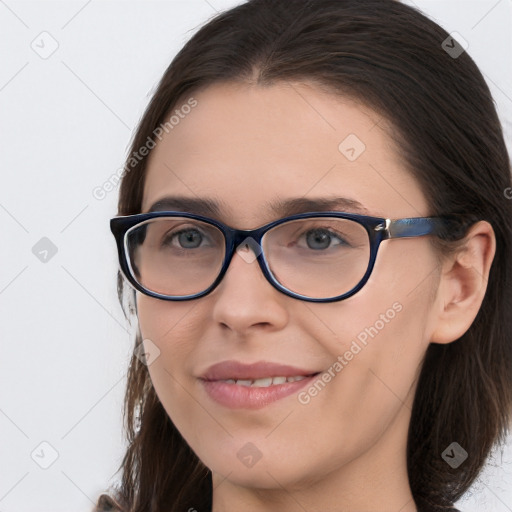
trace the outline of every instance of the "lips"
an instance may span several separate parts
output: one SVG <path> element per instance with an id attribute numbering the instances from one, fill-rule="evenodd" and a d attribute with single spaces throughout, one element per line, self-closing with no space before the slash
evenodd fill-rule
<path id="1" fill-rule="evenodd" d="M 311 370 L 285 365 L 267 362 L 261 362 L 250 364 L 245 364 L 235 361 L 225 361 L 212 366 L 200 377 L 207 381 L 230 380 L 228 379 L 239 380 L 254 380 L 271 377 L 277 377 L 281 376 L 286 378 L 291 377 L 302 376 L 306 377 L 318 373 L 318 370 Z"/>
<path id="2" fill-rule="evenodd" d="M 221 405 L 231 408 L 239 408 L 258 409 L 296 392 L 308 383 L 312 381 L 319 371 L 268 362 L 261 362 L 250 364 L 245 364 L 235 361 L 226 361 L 212 366 L 199 378 L 210 398 Z"/>

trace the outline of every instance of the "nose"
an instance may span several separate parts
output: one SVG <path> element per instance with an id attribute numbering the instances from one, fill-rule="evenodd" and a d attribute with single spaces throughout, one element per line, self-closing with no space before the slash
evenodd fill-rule
<path id="1" fill-rule="evenodd" d="M 240 334 L 247 334 L 246 331 L 263 328 L 270 331 L 282 329 L 288 323 L 288 312 L 285 306 L 286 300 L 292 300 L 273 287 L 264 276 L 255 256 L 255 247 L 248 244 L 241 244 L 234 254 L 229 266 L 222 280 L 211 294 L 214 303 L 213 310 L 213 318 L 215 322 Z"/>

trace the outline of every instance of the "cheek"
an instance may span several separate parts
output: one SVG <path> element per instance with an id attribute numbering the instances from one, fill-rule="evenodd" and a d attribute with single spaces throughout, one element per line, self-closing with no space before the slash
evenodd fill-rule
<path id="1" fill-rule="evenodd" d="M 175 401 L 184 396 L 182 386 L 190 384 L 182 381 L 183 370 L 190 367 L 192 355 L 196 349 L 196 345 L 201 336 L 200 329 L 205 324 L 198 319 L 196 308 L 198 304 L 192 301 L 169 302 L 141 295 L 137 297 L 138 320 L 145 350 L 155 354 L 148 368 L 154 388 L 161 401 L 166 407 L 168 411 L 180 410 L 180 406 L 174 407 Z"/>
<path id="2" fill-rule="evenodd" d="M 184 314 L 188 305 L 184 307 L 185 302 L 181 304 L 178 302 L 170 302 L 152 298 L 137 292 L 136 301 L 137 299 L 137 315 L 140 328 L 143 339 L 148 338 L 157 342 L 165 337 L 168 332 L 178 323 L 180 316 Z"/>
<path id="3" fill-rule="evenodd" d="M 330 402 L 335 401 L 360 425 L 382 423 L 404 403 L 412 407 L 416 380 L 429 340 L 428 324 L 431 314 L 431 290 L 436 287 L 435 261 L 428 252 L 411 247 L 411 263 L 395 264 L 404 258 L 393 260 L 391 252 L 403 250 L 404 246 L 399 242 L 376 265 L 372 279 L 360 292 L 343 302 L 321 305 L 310 305 L 301 319 L 301 330 L 309 331 L 330 355 L 334 377 L 328 385 L 332 391 L 323 394 L 325 398 L 324 407 L 328 406 L 327 395 Z"/>
<path id="4" fill-rule="evenodd" d="M 156 299 L 137 293 L 137 307 L 138 321 L 143 339 L 149 339 L 158 346 L 164 359 L 168 359 L 172 355 L 172 362 L 185 357 L 186 353 L 192 351 L 200 337 L 205 324 L 202 310 L 198 301 L 191 301 L 173 302 Z"/>

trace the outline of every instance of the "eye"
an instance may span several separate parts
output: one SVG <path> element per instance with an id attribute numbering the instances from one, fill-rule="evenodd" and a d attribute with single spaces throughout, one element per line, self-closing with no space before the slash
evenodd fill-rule
<path id="1" fill-rule="evenodd" d="M 345 241 L 342 237 L 328 229 L 324 228 L 317 228 L 309 230 L 298 239 L 300 240 L 305 237 L 307 245 L 309 249 L 318 250 L 326 249 L 330 247 L 338 245 L 345 246 L 351 245 Z M 334 243 L 337 241 L 339 243 Z M 330 243 L 333 242 L 333 245 Z"/>
<path id="2" fill-rule="evenodd" d="M 206 240 L 203 233 L 196 228 L 185 228 L 173 233 L 166 235 L 161 245 L 167 245 L 184 249 L 194 249 L 200 247 L 201 243 Z"/>

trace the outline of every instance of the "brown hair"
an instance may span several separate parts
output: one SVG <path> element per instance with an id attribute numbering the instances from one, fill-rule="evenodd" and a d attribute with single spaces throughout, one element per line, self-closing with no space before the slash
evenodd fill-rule
<path id="1" fill-rule="evenodd" d="M 477 66 L 465 51 L 457 58 L 442 47 L 449 33 L 418 11 L 395 0 L 251 0 L 214 17 L 199 30 L 179 52 L 165 72 L 133 138 L 130 155 L 140 149 L 180 100 L 214 83 L 229 81 L 268 86 L 280 81 L 301 81 L 315 83 L 335 94 L 351 97 L 372 108 L 390 122 L 405 165 L 419 182 L 430 205 L 431 215 L 450 213 L 473 214 L 491 223 L 496 235 L 497 248 L 482 306 L 469 330 L 455 343 L 428 345 L 419 380 L 408 434 L 407 459 L 409 482 L 419 511 L 455 510 L 453 505 L 475 481 L 495 443 L 503 443 L 510 427 L 512 404 L 512 267 L 512 201 L 506 198 L 505 190 L 511 186 L 510 161 L 491 94 Z M 101 495 L 96 510 L 122 510 L 126 512 L 186 511 L 191 507 L 200 512 L 211 510 L 212 494 L 211 474 L 181 437 L 156 395 L 146 366 L 133 354 L 129 368 L 124 415 L 128 447 L 122 465 L 121 487 L 111 489 L 116 498 Z M 147 160 L 146 156 L 132 165 L 122 178 L 118 207 L 118 215 L 140 214 Z M 468 459 L 454 470 L 440 455 L 454 440 L 468 452 Z M 118 273 L 118 294 L 123 305 L 123 277 Z M 139 330 L 134 346 L 142 342 Z M 438 246 L 444 254 L 450 245 Z M 133 302 L 127 308 L 134 314 Z"/>

